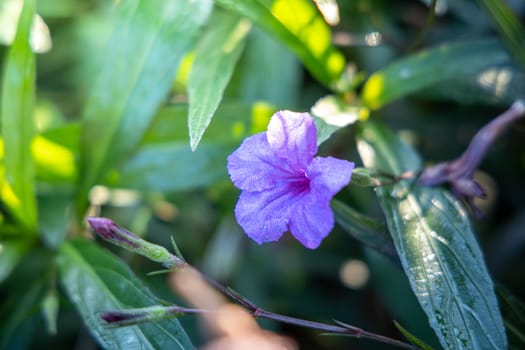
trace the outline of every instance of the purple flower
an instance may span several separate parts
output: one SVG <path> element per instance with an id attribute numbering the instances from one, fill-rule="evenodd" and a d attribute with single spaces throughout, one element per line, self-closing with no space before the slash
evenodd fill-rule
<path id="1" fill-rule="evenodd" d="M 329 204 L 333 196 L 349 183 L 355 163 L 330 157 L 314 157 L 317 151 L 317 141 L 316 128 L 313 118 L 307 113 L 297 113 L 289 111 L 279 111 L 273 115 L 269 123 L 267 132 L 260 133 L 247 138 L 236 151 L 228 157 L 228 171 L 235 186 L 242 190 L 235 209 L 235 214 L 238 222 L 248 236 L 259 244 L 278 240 L 287 230 L 307 248 L 315 249 L 334 227 L 334 218 Z"/>

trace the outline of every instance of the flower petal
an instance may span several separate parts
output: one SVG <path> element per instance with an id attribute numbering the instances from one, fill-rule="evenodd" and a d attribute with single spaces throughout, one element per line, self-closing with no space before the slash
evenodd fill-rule
<path id="1" fill-rule="evenodd" d="M 307 113 L 299 113 L 288 111 L 279 111 L 274 114 L 269 122 L 267 134 L 268 143 L 276 156 L 287 161 L 293 170 L 305 170 L 308 165 L 317 151 L 317 141 L 316 128 L 313 118 Z"/>
<path id="2" fill-rule="evenodd" d="M 312 192 L 302 198 L 301 202 L 293 208 L 290 221 L 289 228 L 292 235 L 307 248 L 314 249 L 318 247 L 323 239 L 330 233 L 334 226 L 334 217 L 331 209 L 329 205 L 330 198 L 321 193 Z"/>
<path id="3" fill-rule="evenodd" d="M 350 182 L 353 168 L 354 169 L 355 163 L 331 157 L 315 157 L 308 168 L 308 175 L 311 180 L 311 185 L 312 191 L 327 191 L 332 197 Z"/>
<path id="4" fill-rule="evenodd" d="M 248 236 L 259 244 L 278 240 L 288 228 L 288 224 L 293 206 L 297 201 L 296 197 L 290 189 L 286 186 L 280 186 L 275 189 L 258 192 L 249 192 L 243 191 L 240 196 L 235 209 L 235 213 L 237 221 L 244 230 Z"/>
<path id="5" fill-rule="evenodd" d="M 282 161 L 275 156 L 268 143 L 266 133 L 260 133 L 245 139 L 239 148 L 228 157 L 227 168 L 231 178 L 236 187 L 242 190 L 253 191 L 260 191 L 274 187 L 275 183 L 281 178 L 289 176 L 289 173 L 282 169 L 281 165 Z"/>

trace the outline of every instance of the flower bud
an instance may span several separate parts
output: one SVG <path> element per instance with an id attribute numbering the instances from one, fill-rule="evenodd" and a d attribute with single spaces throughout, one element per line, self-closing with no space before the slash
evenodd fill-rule
<path id="1" fill-rule="evenodd" d="M 525 105 L 523 101 L 518 100 L 506 111 L 479 130 L 474 137 L 465 152 L 459 157 L 453 160 L 444 162 L 425 168 L 419 178 L 418 183 L 423 186 L 435 186 L 447 182 L 451 184 L 451 189 L 455 196 L 466 201 L 474 212 L 479 216 L 479 211 L 475 206 L 473 201 L 476 197 L 481 198 L 485 197 L 485 192 L 481 186 L 473 179 L 475 171 L 494 142 L 512 123 L 521 118 L 525 117 Z"/>
<path id="2" fill-rule="evenodd" d="M 90 225 L 93 229 L 101 238 L 125 249 L 144 256 L 149 259 L 163 264 L 166 268 L 179 267 L 186 264 L 184 261 L 178 257 L 172 254 L 164 247 L 148 242 L 131 232 L 119 226 L 109 219 L 100 217 L 89 217 L 87 220 Z"/>
<path id="3" fill-rule="evenodd" d="M 175 305 L 167 307 L 165 306 L 156 305 L 148 307 L 119 310 L 114 310 L 102 311 L 99 316 L 112 327 L 119 327 L 133 325 L 147 322 L 151 322 L 174 318 L 184 313 L 186 309 L 180 307 Z"/>

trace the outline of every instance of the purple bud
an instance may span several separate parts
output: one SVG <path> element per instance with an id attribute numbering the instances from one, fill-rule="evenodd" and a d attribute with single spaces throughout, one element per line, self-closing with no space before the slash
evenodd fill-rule
<path id="1" fill-rule="evenodd" d="M 139 243 L 143 240 L 140 237 L 128 231 L 121 228 L 117 225 L 111 220 L 107 218 L 97 217 L 89 217 L 87 220 L 95 232 L 102 238 L 115 244 L 125 248 L 130 247 L 135 249 L 139 247 Z"/>
<path id="2" fill-rule="evenodd" d="M 158 321 L 165 319 L 170 319 L 186 312 L 192 312 L 197 310 L 184 308 L 177 305 L 167 306 L 154 305 L 149 307 L 129 309 L 101 311 L 99 315 L 102 319 L 107 322 L 109 326 L 115 327 L 119 327 L 139 324 L 141 323 Z"/>
<path id="3" fill-rule="evenodd" d="M 162 263 L 165 267 L 177 267 L 185 265 L 184 261 L 178 257 L 170 253 L 166 248 L 149 242 L 129 231 L 119 226 L 109 219 L 100 217 L 89 217 L 87 220 L 95 232 L 103 239 L 123 248 L 144 256 L 154 261 Z"/>
<path id="4" fill-rule="evenodd" d="M 87 220 L 91 227 L 99 234 L 103 237 L 108 236 L 112 234 L 112 226 L 114 226 L 114 222 L 111 220 L 106 218 L 100 217 L 88 217 Z"/>
<path id="5" fill-rule="evenodd" d="M 113 311 L 105 311 L 107 312 L 102 312 L 100 316 L 102 319 L 108 323 L 121 323 L 127 321 L 133 320 L 141 316 L 137 314 L 133 314 L 129 312 Z"/>

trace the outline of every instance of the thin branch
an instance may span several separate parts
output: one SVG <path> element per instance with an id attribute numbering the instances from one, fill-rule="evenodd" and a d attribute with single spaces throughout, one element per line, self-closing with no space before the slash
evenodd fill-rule
<path id="1" fill-rule="evenodd" d="M 225 286 L 188 264 L 185 268 L 203 279 L 219 291 L 230 298 L 249 311 L 255 318 L 263 318 L 273 320 L 282 323 L 318 330 L 331 334 L 335 334 L 372 340 L 384 343 L 404 349 L 415 350 L 420 350 L 419 347 L 391 338 L 370 332 L 364 330 L 338 321 L 333 321 L 337 324 L 330 324 L 307 320 L 284 315 L 265 310 L 259 307 L 234 290 L 229 287 Z"/>
<path id="2" fill-rule="evenodd" d="M 423 27 L 408 49 L 407 51 L 413 51 L 422 43 L 424 39 L 427 35 L 432 25 L 435 18 L 436 8 L 437 4 L 437 0 L 432 0 L 429 6 L 429 12 L 424 25 Z"/>

